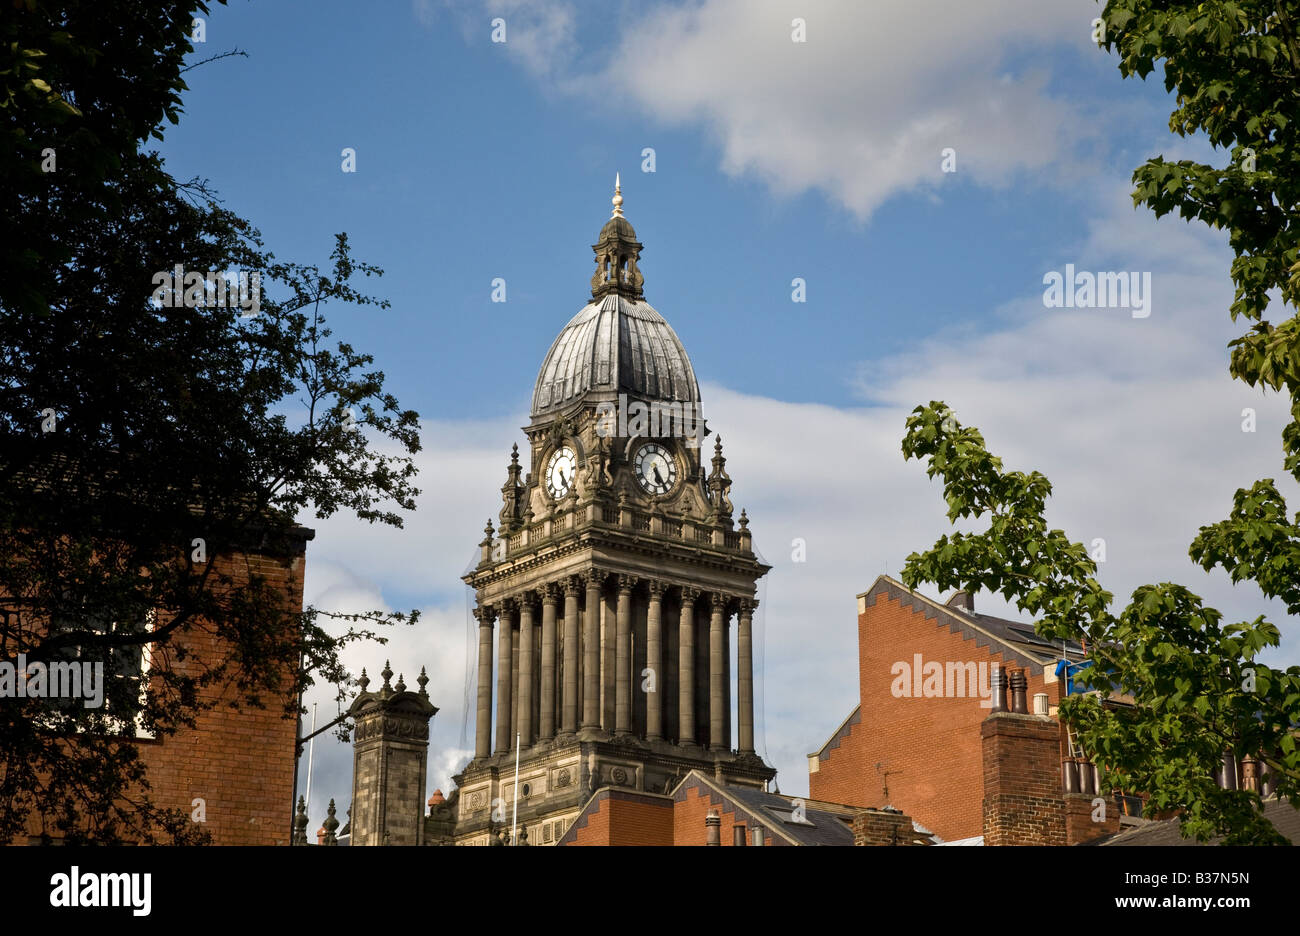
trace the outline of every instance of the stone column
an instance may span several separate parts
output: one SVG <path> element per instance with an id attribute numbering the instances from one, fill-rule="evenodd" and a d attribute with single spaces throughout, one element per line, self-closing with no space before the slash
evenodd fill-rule
<path id="1" fill-rule="evenodd" d="M 730 741 L 724 737 L 725 710 L 729 695 L 725 682 L 724 660 L 725 656 L 725 629 L 727 625 L 726 596 L 714 592 L 711 596 L 711 617 L 709 651 L 710 671 L 709 675 L 710 721 L 709 747 L 716 750 L 728 750 Z"/>
<path id="2" fill-rule="evenodd" d="M 656 581 L 650 581 L 646 639 L 646 667 L 650 672 L 651 683 L 646 694 L 646 739 L 658 740 L 662 738 L 662 697 L 660 686 L 663 674 L 661 629 L 662 625 L 662 598 L 665 588 L 663 583 Z"/>
<path id="3" fill-rule="evenodd" d="M 586 609 L 584 615 L 583 674 L 583 701 L 582 728 L 596 729 L 600 728 L 600 616 L 602 599 L 601 590 L 604 574 L 593 570 L 584 574 L 583 579 L 586 589 Z"/>
<path id="4" fill-rule="evenodd" d="M 754 725 L 752 616 L 758 602 L 752 599 L 745 599 L 740 602 L 738 633 L 738 671 L 737 675 L 739 718 L 739 749 L 741 753 L 754 753 Z"/>
<path id="5" fill-rule="evenodd" d="M 604 597 L 604 613 L 601 643 L 602 714 L 601 719 L 602 728 L 606 731 L 612 733 L 615 725 L 615 706 L 616 644 L 616 597 L 613 592 Z"/>
<path id="6" fill-rule="evenodd" d="M 679 622 L 679 666 L 678 683 L 679 705 L 679 743 L 692 744 L 696 742 L 695 730 L 694 689 L 695 673 L 694 669 L 695 647 L 694 605 L 701 592 L 696 588 L 682 587 L 681 592 L 681 606 Z"/>
<path id="7" fill-rule="evenodd" d="M 513 648 L 514 626 L 518 612 L 517 602 L 513 599 L 506 599 L 503 603 L 498 639 L 497 709 L 496 716 L 496 753 L 508 752 L 513 746 L 512 724 L 514 713 L 513 693 L 514 671 L 514 653 Z"/>
<path id="8" fill-rule="evenodd" d="M 616 633 L 616 677 L 615 734 L 620 735 L 631 734 L 631 593 L 637 581 L 636 577 L 629 575 L 620 575 L 618 579 L 618 595 Z"/>
<path id="9" fill-rule="evenodd" d="M 561 730 L 566 734 L 573 734 L 577 731 L 578 711 L 579 610 L 579 582 L 577 576 L 570 576 L 564 584 L 565 600 L 565 611 L 563 641 L 563 668 L 561 722 Z"/>
<path id="10" fill-rule="evenodd" d="M 521 599 L 520 623 L 519 678 L 518 683 L 516 729 L 520 736 L 522 745 L 530 747 L 533 742 L 533 708 L 532 703 L 534 679 L 534 635 L 535 593 L 527 592 Z"/>
<path id="11" fill-rule="evenodd" d="M 493 623 L 497 615 L 496 609 L 491 606 L 479 606 L 473 610 L 479 624 L 478 666 L 475 759 L 487 758 L 491 753 L 492 661 L 492 637 Z"/>
<path id="12" fill-rule="evenodd" d="M 547 583 L 543 588 L 543 600 L 541 665 L 540 686 L 540 715 L 539 738 L 543 740 L 553 738 L 555 731 L 556 639 L 556 614 L 559 597 L 559 587 L 553 583 Z"/>

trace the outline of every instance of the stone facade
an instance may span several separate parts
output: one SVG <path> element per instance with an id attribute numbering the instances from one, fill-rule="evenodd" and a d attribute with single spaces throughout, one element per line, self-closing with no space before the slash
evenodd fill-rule
<path id="1" fill-rule="evenodd" d="M 383 672 L 384 682 L 378 692 L 368 692 L 369 680 L 363 669 L 360 685 L 362 690 L 348 710 L 354 721 L 353 737 L 354 753 L 351 843 L 355 845 L 424 845 L 425 836 L 423 810 L 430 720 L 437 710 L 429 701 L 426 689 L 427 677 L 421 672 L 418 692 L 408 692 L 401 675 L 395 687 L 390 684 L 392 672 L 387 663 Z"/>
<path id="2" fill-rule="evenodd" d="M 477 567 L 464 578 L 477 592 L 478 674 L 474 758 L 456 779 L 456 842 L 488 845 L 516 808 L 515 755 L 519 747 L 518 816 L 533 832 L 531 844 L 546 844 L 603 786 L 666 794 L 688 771 L 698 768 L 759 789 L 775 774 L 754 751 L 752 634 L 756 582 L 769 568 L 754 555 L 745 512 L 736 519 L 720 437 L 705 461 L 698 388 L 686 353 L 665 320 L 644 301 L 638 259 L 642 246 L 621 211 L 622 195 L 616 191 L 614 216 L 598 236 L 592 300 L 557 337 L 538 377 L 531 422 L 525 429 L 528 471 L 515 448 L 507 468 L 498 527 L 486 526 Z M 729 704 L 733 671 L 739 690 L 737 712 Z"/>

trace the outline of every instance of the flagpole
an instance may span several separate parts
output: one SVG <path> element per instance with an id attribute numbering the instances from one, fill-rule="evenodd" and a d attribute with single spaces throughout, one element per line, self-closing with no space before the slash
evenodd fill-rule
<path id="1" fill-rule="evenodd" d="M 514 795 L 512 816 L 511 845 L 517 844 L 516 836 L 517 814 L 519 783 L 520 733 L 517 733 L 516 742 L 516 753 L 514 779 Z"/>
<path id="2" fill-rule="evenodd" d="M 308 815 L 310 815 L 310 799 L 312 775 L 312 769 L 314 750 L 314 734 L 316 726 L 316 717 L 317 703 L 313 703 L 312 730 L 313 734 L 309 743 L 309 758 L 307 772 L 306 792 L 305 803 L 308 810 Z"/>

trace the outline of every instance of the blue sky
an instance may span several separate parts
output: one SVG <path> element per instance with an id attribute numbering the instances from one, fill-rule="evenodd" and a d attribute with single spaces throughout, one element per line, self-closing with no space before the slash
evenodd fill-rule
<path id="1" fill-rule="evenodd" d="M 1286 660 L 1300 657 L 1300 639 L 1279 605 L 1191 566 L 1185 551 L 1198 526 L 1224 517 L 1236 487 L 1281 474 L 1278 439 L 1286 408 L 1227 379 L 1229 255 L 1221 235 L 1131 208 L 1129 175 L 1148 155 L 1223 160 L 1202 143 L 1171 137 L 1162 81 L 1126 82 L 1090 40 L 1092 0 L 872 0 L 697 0 L 688 4 L 420 0 L 377 4 L 236 2 L 211 14 L 198 58 L 238 47 L 249 53 L 191 71 L 184 116 L 160 147 L 176 177 L 206 176 L 234 210 L 255 222 L 278 257 L 325 264 L 336 232 L 348 231 L 356 257 L 386 269 L 371 291 L 392 301 L 391 309 L 332 310 L 337 334 L 373 354 L 400 401 L 422 414 L 421 503 L 402 532 L 338 519 L 320 521 L 308 554 L 307 600 L 340 610 L 422 607 L 425 622 L 349 659 L 355 667 L 429 668 L 438 714 L 430 752 L 431 786 L 442 786 L 467 755 L 466 697 L 472 650 L 461 575 L 499 502 L 499 486 L 548 345 L 589 296 L 593 240 L 609 213 L 614 172 L 622 172 L 625 209 L 642 242 L 646 297 L 679 332 L 701 381 L 710 426 L 725 437 L 736 505 L 749 508 L 756 545 L 774 567 L 764 586 L 761 744 L 787 793 L 807 790 L 805 755 L 821 746 L 857 700 L 855 596 L 947 530 L 940 491 L 899 454 L 905 414 L 918 403 L 945 398 L 1013 468 L 1043 470 L 1056 485 L 1050 517 L 1078 540 L 1107 543 L 1101 581 L 1121 598 L 1144 581 L 1181 581 L 1236 618 L 1266 613 L 1284 624 Z M 1043 275 L 1072 263 L 1079 269 L 1152 272 L 1153 315 L 1140 321 L 1122 309 L 1044 309 Z M 348 800 L 349 751 L 330 741 L 316 749 L 316 790 Z M 806 18 L 807 43 L 791 42 L 791 18 Z M 1241 432 L 1244 407 L 1258 409 L 1258 432 Z M 493 278 L 505 278 L 508 302 L 490 302 Z M 792 278 L 806 279 L 807 303 L 791 302 Z M 355 147 L 357 172 L 341 172 L 342 148 Z M 496 16 L 507 21 L 506 43 L 489 40 Z M 644 147 L 655 148 L 656 172 L 640 172 Z M 956 173 L 941 172 L 943 148 L 956 150 Z M 980 608 L 1006 613 L 996 598 L 977 596 Z M 807 562 L 794 561 L 794 539 L 806 541 Z"/>
<path id="2" fill-rule="evenodd" d="M 290 4 L 237 3 L 212 13 L 200 56 L 238 47 L 250 55 L 206 65 L 190 73 L 185 120 L 169 132 L 163 151 L 177 176 L 208 176 L 234 209 L 257 222 L 276 253 L 302 260 L 325 259 L 334 231 L 347 230 L 356 254 L 387 271 L 374 290 L 392 300 L 390 311 L 336 312 L 340 333 L 357 336 L 383 365 L 399 398 L 423 414 L 469 416 L 517 410 L 550 340 L 587 296 L 594 236 L 607 217 L 614 172 L 623 172 L 627 213 L 643 241 L 647 296 L 678 330 L 701 374 L 740 390 L 843 406 L 860 398 L 846 376 L 859 361 L 883 357 L 945 327 L 985 325 L 1000 299 L 1033 284 L 1080 231 L 1079 195 L 1019 171 L 997 190 L 970 183 L 959 147 L 957 173 L 940 173 L 940 152 L 915 152 L 928 166 L 925 191 L 892 196 L 869 218 L 858 216 L 821 187 L 775 194 L 760 179 L 720 171 L 718 141 L 695 126 L 672 126 L 637 106 L 611 106 L 543 84 L 502 45 L 492 43 L 486 13 L 467 36 L 461 25 L 473 9 L 435 7 L 426 25 L 407 4 L 313 4 L 309 15 Z M 1012 52 L 1002 66 L 1013 75 L 1049 58 L 1060 67 L 1054 90 L 1089 82 L 1117 99 L 1159 99 L 1158 88 L 1124 87 L 1106 57 L 1078 42 Z M 597 57 L 579 60 L 569 81 L 595 90 L 600 69 L 636 66 L 604 60 L 603 14 L 576 17 L 578 43 Z M 808 281 L 808 303 L 792 305 L 790 281 L 797 275 Z M 489 302 L 491 279 L 507 280 L 508 303 Z M 357 149 L 357 173 L 340 171 L 342 147 Z M 656 173 L 643 173 L 641 151 L 656 150 Z M 591 15 L 607 4 L 577 5 Z"/>

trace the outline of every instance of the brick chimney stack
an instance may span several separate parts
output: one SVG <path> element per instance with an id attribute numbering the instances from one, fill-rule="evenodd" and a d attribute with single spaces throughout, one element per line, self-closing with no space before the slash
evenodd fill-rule
<path id="1" fill-rule="evenodd" d="M 892 807 L 886 807 L 879 809 L 862 809 L 853 818 L 854 846 L 910 846 L 917 844 L 911 818 L 899 810 Z"/>
<path id="2" fill-rule="evenodd" d="M 983 817 L 984 842 L 986 846 L 1013 845 L 1065 845 L 1066 841 L 1060 761 L 1060 730 L 1058 721 L 1049 717 L 1002 711 L 990 714 L 981 724 L 984 782 Z"/>
<path id="3" fill-rule="evenodd" d="M 960 610 L 969 615 L 974 615 L 973 595 L 968 591 L 963 589 L 954 593 L 946 602 L 946 606 L 952 608 Z"/>
<path id="4" fill-rule="evenodd" d="M 1063 761 L 1060 723 L 1053 717 L 1010 711 L 992 712 L 981 725 L 984 780 L 983 823 L 985 845 L 1074 845 L 1119 831 L 1119 812 L 1114 801 L 1098 796 L 1091 780 L 1096 768 L 1086 759 L 1078 766 L 1067 758 Z M 1079 783 L 1071 783 L 1072 790 L 1065 791 L 1063 780 L 1071 777 L 1069 767 L 1088 774 L 1088 785 L 1078 792 Z M 1013 686 L 1025 677 L 1019 673 L 1012 675 Z"/>

